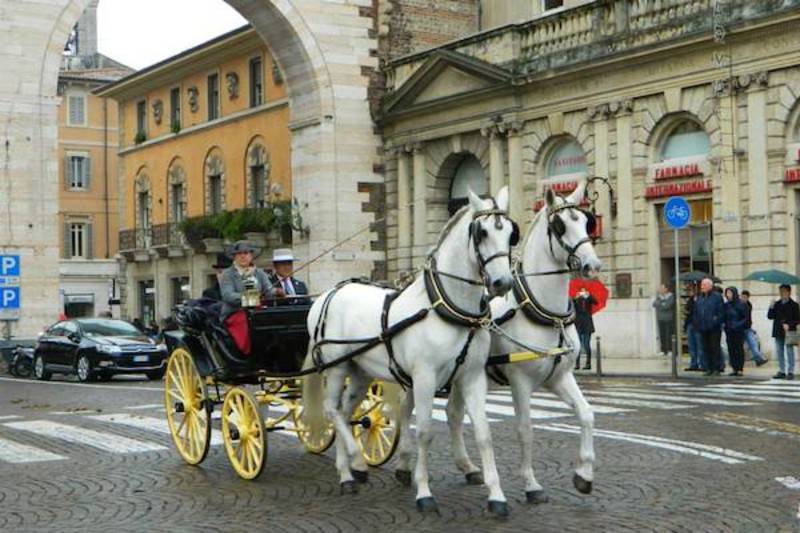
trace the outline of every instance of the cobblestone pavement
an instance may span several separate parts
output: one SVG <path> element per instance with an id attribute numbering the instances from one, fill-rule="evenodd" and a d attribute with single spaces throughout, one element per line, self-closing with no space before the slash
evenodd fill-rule
<path id="1" fill-rule="evenodd" d="M 577 421 L 555 397 L 537 393 L 532 401 L 536 443 L 535 466 L 538 478 L 550 493 L 550 503 L 534 506 L 524 503 L 523 485 L 516 471 L 519 450 L 510 414 L 512 410 L 508 391 L 493 391 L 488 408 L 503 486 L 511 506 L 511 519 L 499 521 L 485 514 L 485 489 L 466 485 L 450 459 L 445 424 L 437 421 L 432 457 L 432 488 L 439 500 L 441 516 L 416 513 L 412 491 L 394 482 L 393 463 L 371 471 L 370 481 L 354 496 L 340 496 L 332 450 L 321 456 L 305 454 L 294 436 L 270 433 L 267 468 L 254 483 L 240 480 L 229 466 L 222 446 L 214 445 L 201 467 L 183 465 L 163 428 L 162 393 L 157 382 L 120 380 L 100 385 L 81 385 L 67 380 L 42 383 L 0 378 L 0 531 L 227 531 L 313 532 L 490 531 L 800 531 L 800 492 L 789 477 L 800 478 L 800 382 L 746 381 L 679 381 L 582 378 L 582 387 L 596 410 L 596 476 L 592 495 L 578 495 L 571 482 L 578 446 Z"/>

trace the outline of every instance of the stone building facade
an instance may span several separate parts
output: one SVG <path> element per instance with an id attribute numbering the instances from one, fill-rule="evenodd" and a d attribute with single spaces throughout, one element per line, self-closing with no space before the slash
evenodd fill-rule
<path id="1" fill-rule="evenodd" d="M 358 234 L 335 253 L 324 256 L 303 273 L 313 290 L 328 287 L 342 278 L 367 274 L 383 264 L 384 255 L 377 225 L 366 232 L 358 232 L 380 218 L 374 207 L 377 195 L 382 193 L 380 138 L 373 128 L 366 94 L 378 64 L 376 6 L 371 0 L 225 0 L 250 22 L 280 64 L 288 94 L 293 196 L 315 207 L 305 217 L 311 233 L 294 243 L 295 252 L 302 257 L 314 257 L 348 237 Z M 0 48 L 0 121 L 3 125 L 0 135 L 0 251 L 22 256 L 22 317 L 12 328 L 12 335 L 29 336 L 59 317 L 58 277 L 61 241 L 58 220 L 57 110 L 62 98 L 57 94 L 58 76 L 64 48 L 73 27 L 92 0 L 49 0 L 43 3 L 11 2 L 0 3 L 0 28 L 8 44 Z"/>
<path id="2" fill-rule="evenodd" d="M 673 280 L 673 236 L 661 220 L 665 198 L 682 193 L 692 202 L 692 229 L 682 232 L 678 255 L 682 270 L 706 270 L 754 294 L 756 327 L 765 340 L 770 335 L 764 312 L 775 287 L 743 281 L 748 272 L 769 267 L 800 272 L 800 193 L 797 188 L 800 132 L 800 35 L 794 30 L 800 17 L 800 2 L 793 0 L 744 1 L 740 0 L 608 0 L 579 3 L 474 33 L 435 48 L 389 60 L 384 71 L 387 86 L 378 120 L 385 138 L 388 268 L 391 276 L 419 265 L 429 245 L 468 185 L 482 192 L 494 192 L 507 183 L 512 191 L 512 215 L 524 222 L 530 220 L 546 187 L 567 193 L 584 176 L 607 176 L 613 186 L 613 198 L 601 189 L 598 207 L 603 229 L 597 248 L 606 265 L 602 277 L 613 293 L 608 308 L 595 319 L 607 354 L 643 357 L 655 353 L 655 322 L 650 304 L 659 284 Z"/>

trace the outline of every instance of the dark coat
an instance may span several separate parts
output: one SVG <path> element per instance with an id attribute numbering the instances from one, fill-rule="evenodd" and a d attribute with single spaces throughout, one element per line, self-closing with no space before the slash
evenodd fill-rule
<path id="1" fill-rule="evenodd" d="M 785 337 L 785 332 L 783 328 L 783 324 L 789 324 L 789 331 L 796 331 L 798 323 L 800 322 L 800 305 L 790 298 L 785 303 L 780 300 L 773 303 L 768 310 L 767 318 L 773 320 L 773 324 L 772 337 L 779 338 Z"/>
<path id="2" fill-rule="evenodd" d="M 684 310 L 684 321 L 683 326 L 685 332 L 691 324 L 692 326 L 693 310 L 694 304 L 696 296 L 693 295 L 687 299 Z"/>
<path id="3" fill-rule="evenodd" d="M 574 298 L 575 314 L 575 326 L 579 333 L 586 334 L 590 334 L 595 332 L 591 311 L 593 307 L 597 302 L 592 295 L 588 295 L 586 298 L 578 296 L 579 297 Z"/>
<path id="4" fill-rule="evenodd" d="M 221 289 L 218 281 L 213 286 L 206 289 L 202 292 L 202 297 L 212 300 L 220 301 L 222 300 Z"/>
<path id="5" fill-rule="evenodd" d="M 708 332 L 717 330 L 721 330 L 724 320 L 724 302 L 722 297 L 717 291 L 711 291 L 707 295 L 702 293 L 697 295 L 693 304 L 692 317 L 692 324 L 695 330 L 702 332 Z"/>
<path id="6" fill-rule="evenodd" d="M 752 311 L 753 307 L 751 302 L 749 301 L 745 301 L 747 302 L 744 302 L 747 309 L 747 318 L 745 326 L 745 329 L 752 329 Z"/>
<path id="7" fill-rule="evenodd" d="M 292 285 L 297 296 L 309 295 L 307 285 L 297 278 L 291 277 Z M 285 298 L 285 299 L 276 299 L 276 305 L 290 305 L 307 304 L 310 302 L 309 298 Z M 269 273 L 269 281 L 273 288 L 283 288 L 278 277 L 275 273 Z"/>
<path id="8" fill-rule="evenodd" d="M 739 298 L 738 291 L 735 287 L 729 287 L 733 294 L 733 298 L 724 304 L 725 323 L 724 325 L 726 333 L 743 332 L 747 329 L 747 322 L 749 313 L 746 304 Z"/>
<path id="9" fill-rule="evenodd" d="M 671 322 L 675 320 L 675 296 L 673 293 L 669 293 L 666 297 L 657 296 L 653 301 L 652 306 L 656 311 L 656 317 L 658 322 Z"/>

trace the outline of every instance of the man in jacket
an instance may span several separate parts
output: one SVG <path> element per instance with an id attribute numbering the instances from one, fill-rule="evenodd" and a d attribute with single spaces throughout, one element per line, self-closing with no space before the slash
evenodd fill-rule
<path id="1" fill-rule="evenodd" d="M 575 324 L 581 344 L 582 350 L 586 355 L 586 362 L 583 370 L 591 370 L 591 337 L 595 330 L 591 313 L 593 306 L 598 303 L 585 287 L 582 287 L 574 299 L 575 315 Z M 580 353 L 575 364 L 575 369 L 579 369 Z"/>
<path id="2" fill-rule="evenodd" d="M 721 334 L 724 318 L 723 299 L 713 288 L 713 283 L 711 279 L 705 277 L 700 284 L 700 293 L 696 298 L 693 306 L 692 319 L 692 326 L 699 332 L 702 337 L 703 350 L 706 362 L 706 376 L 719 375 Z"/>
<path id="3" fill-rule="evenodd" d="M 750 292 L 744 289 L 741 293 L 740 297 L 747 307 L 747 319 L 745 333 L 745 341 L 751 354 L 751 359 L 759 367 L 767 363 L 768 359 L 764 357 L 759 347 L 756 333 L 753 329 L 752 324 L 752 304 L 749 300 L 750 296 Z"/>
<path id="4" fill-rule="evenodd" d="M 656 316 L 658 327 L 658 334 L 660 347 L 659 356 L 667 355 L 671 357 L 672 351 L 672 337 L 674 333 L 675 315 L 675 297 L 664 283 L 659 287 L 659 293 L 653 301 L 652 306 L 656 311 Z"/>
<path id="5" fill-rule="evenodd" d="M 791 285 L 780 285 L 780 298 L 772 303 L 768 311 L 767 317 L 773 321 L 772 335 L 774 339 L 775 351 L 779 364 L 779 372 L 773 377 L 777 379 L 794 379 L 795 358 L 793 345 L 786 344 L 786 333 L 797 331 L 797 326 L 800 321 L 800 307 L 791 297 Z"/>
<path id="6" fill-rule="evenodd" d="M 744 364 L 744 333 L 746 328 L 748 312 L 746 304 L 740 299 L 737 288 L 732 286 L 725 289 L 725 295 L 726 301 L 724 305 L 725 317 L 725 321 L 724 325 L 729 356 L 732 369 L 731 376 L 741 376 Z"/>
<path id="7" fill-rule="evenodd" d="M 690 363 L 689 367 L 684 369 L 686 371 L 700 371 L 704 370 L 704 358 L 702 350 L 702 338 L 692 325 L 692 315 L 697 289 L 694 284 L 690 284 L 687 288 L 689 295 L 686 303 L 684 323 L 683 327 L 687 338 L 688 348 L 690 355 Z"/>
<path id="8" fill-rule="evenodd" d="M 309 298 L 293 298 L 293 296 L 304 296 L 308 295 L 308 290 L 305 283 L 292 276 L 294 257 L 291 249 L 276 249 L 273 253 L 273 261 L 274 271 L 269 277 L 270 282 L 279 298 L 277 300 L 277 305 L 290 305 L 305 304 L 309 302 Z"/>

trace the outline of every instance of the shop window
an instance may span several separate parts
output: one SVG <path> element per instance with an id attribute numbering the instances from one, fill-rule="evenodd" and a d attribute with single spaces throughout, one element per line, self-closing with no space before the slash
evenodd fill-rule
<path id="1" fill-rule="evenodd" d="M 691 209 L 691 221 L 688 228 L 678 232 L 678 247 L 679 261 L 681 272 L 698 271 L 714 274 L 713 257 L 713 233 L 712 229 L 713 207 L 713 202 L 711 198 L 693 200 L 689 202 Z M 663 213 L 663 205 L 656 206 L 659 231 L 662 282 L 671 286 L 674 279 L 674 259 L 675 255 L 674 238 L 674 230 L 665 223 Z"/>
<path id="2" fill-rule="evenodd" d="M 468 191 L 470 190 L 480 196 L 486 196 L 489 192 L 489 186 L 488 181 L 479 160 L 473 154 L 467 154 L 461 161 L 455 171 L 450 190 L 450 197 L 448 205 L 448 211 L 451 216 L 459 209 L 468 203 Z"/>
<path id="3" fill-rule="evenodd" d="M 207 77 L 208 93 L 208 119 L 209 121 L 217 119 L 219 116 L 219 78 L 218 74 L 213 74 Z"/>
<path id="4" fill-rule="evenodd" d="M 191 299 L 190 286 L 190 282 L 188 277 L 171 277 L 172 297 L 172 306 L 180 305 Z"/>
<path id="5" fill-rule="evenodd" d="M 250 73 L 250 106 L 255 107 L 259 105 L 263 102 L 263 72 L 262 61 L 260 57 L 250 59 L 249 71 Z"/>
<path id="6" fill-rule="evenodd" d="M 584 173 L 588 172 L 588 168 L 585 154 L 583 148 L 574 140 L 566 140 L 559 143 L 551 153 L 545 167 L 547 177 L 551 177 Z"/>
<path id="7" fill-rule="evenodd" d="M 663 146 L 661 152 L 661 161 L 705 155 L 708 154 L 710 147 L 710 140 L 708 134 L 696 123 L 692 121 L 685 121 L 679 125 L 671 132 Z"/>
<path id="8" fill-rule="evenodd" d="M 145 280 L 139 282 L 138 292 L 139 300 L 139 316 L 143 324 L 146 326 L 155 321 L 155 289 L 153 280 Z"/>

